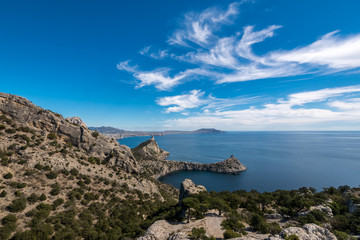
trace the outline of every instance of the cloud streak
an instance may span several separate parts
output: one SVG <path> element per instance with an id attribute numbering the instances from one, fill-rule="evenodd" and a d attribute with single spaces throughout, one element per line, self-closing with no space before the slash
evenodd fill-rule
<path id="1" fill-rule="evenodd" d="M 322 90 L 302 92 L 289 95 L 286 100 L 282 99 L 278 99 L 275 103 L 266 104 L 261 107 L 250 107 L 245 109 L 235 110 L 218 110 L 210 109 L 205 113 L 200 112 L 196 115 L 189 117 L 170 119 L 165 124 L 166 127 L 173 127 L 177 126 L 181 128 L 187 129 L 199 127 L 217 127 L 222 129 L 241 130 L 250 130 L 273 129 L 279 128 L 283 129 L 295 127 L 301 127 L 312 126 L 315 124 L 322 124 L 337 123 L 340 128 L 346 127 L 344 123 L 351 123 L 356 125 L 360 128 L 359 120 L 360 118 L 360 99 L 358 98 L 346 98 L 354 94 L 360 95 L 360 85 L 356 85 L 347 87 L 320 89 Z M 306 106 L 313 103 L 322 103 L 325 105 L 316 107 Z M 336 109 L 333 110 L 325 108 L 328 105 Z M 347 99 L 335 100 L 334 98 L 345 98 Z"/>
<path id="2" fill-rule="evenodd" d="M 277 78 L 311 74 L 326 74 L 360 68 L 360 34 L 341 36 L 338 31 L 331 32 L 321 37 L 309 45 L 300 47 L 290 50 L 274 49 L 261 55 L 253 53 L 253 46 L 264 42 L 269 38 L 275 37 L 277 32 L 283 26 L 277 25 L 271 25 L 258 31 L 255 26 L 244 26 L 242 31 L 223 36 L 221 29 L 223 25 L 231 25 L 240 12 L 239 7 L 246 1 L 231 3 L 226 10 L 214 7 L 206 9 L 201 12 L 192 12 L 185 14 L 179 28 L 174 30 L 167 42 L 170 48 L 166 50 L 153 50 L 149 46 L 142 49 L 140 53 L 159 60 L 169 57 L 182 63 L 186 62 L 194 65 L 190 68 L 178 70 L 179 66 L 173 67 L 160 67 L 150 71 L 144 72 L 127 67 L 123 67 L 128 61 L 123 62 L 118 65 L 118 69 L 131 72 L 138 83 L 137 87 L 141 87 L 153 85 L 160 90 L 168 90 L 184 82 L 204 77 L 218 84 L 239 82 L 273 78 Z M 183 52 L 172 52 L 171 47 L 176 47 Z"/>

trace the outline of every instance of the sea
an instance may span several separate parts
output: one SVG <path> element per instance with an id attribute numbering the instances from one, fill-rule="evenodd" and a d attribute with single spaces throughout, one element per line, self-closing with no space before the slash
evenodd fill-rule
<path id="1" fill-rule="evenodd" d="M 256 190 L 260 192 L 267 192 L 279 189 L 286 190 L 297 189 L 303 187 L 312 187 L 319 191 L 330 186 L 337 187 L 343 185 L 354 187 L 360 187 L 360 132 L 312 132 L 229 132 L 217 134 L 175 134 L 155 137 L 160 147 L 170 153 L 169 160 L 186 161 L 200 163 L 212 163 L 224 160 L 233 155 L 243 163 L 248 169 L 238 175 L 231 175 L 216 173 L 196 171 L 183 171 L 170 174 L 158 179 L 161 181 L 179 188 L 182 181 L 187 178 L 193 179 L 194 183 L 204 185 L 208 191 L 215 191 Z M 141 137 L 132 137 L 119 140 L 119 142 L 132 148 L 151 137 Z"/>

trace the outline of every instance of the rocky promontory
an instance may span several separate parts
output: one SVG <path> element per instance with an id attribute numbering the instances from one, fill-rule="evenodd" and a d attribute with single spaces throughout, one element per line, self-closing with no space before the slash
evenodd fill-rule
<path id="1" fill-rule="evenodd" d="M 201 163 L 187 162 L 181 161 L 165 160 L 169 153 L 159 148 L 159 147 L 153 136 L 152 138 L 147 141 L 132 149 L 132 151 L 137 160 L 142 162 L 142 166 L 144 171 L 150 171 L 150 175 L 154 176 L 157 179 L 162 176 L 175 172 L 180 171 L 189 171 L 193 170 L 198 171 L 205 171 L 228 174 L 238 174 L 243 171 L 247 169 L 238 159 L 233 156 L 223 161 L 214 163 L 207 163 L 205 164 Z"/>

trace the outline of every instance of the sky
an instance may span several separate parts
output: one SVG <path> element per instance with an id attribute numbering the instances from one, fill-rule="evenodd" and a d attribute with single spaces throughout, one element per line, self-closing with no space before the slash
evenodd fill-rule
<path id="1" fill-rule="evenodd" d="M 91 0 L 83 1 L 14 0 L 0 2 L 0 91 L 22 96 L 42 107 L 60 113 L 65 117 L 78 116 L 89 126 L 109 126 L 130 130 L 194 130 L 200 128 L 214 128 L 231 131 L 348 130 L 360 130 L 360 20 L 359 15 L 360 1 L 356 0 L 251 0 L 229 1 L 199 0 L 195 1 L 181 0 L 126 1 L 110 0 L 99 1 Z"/>

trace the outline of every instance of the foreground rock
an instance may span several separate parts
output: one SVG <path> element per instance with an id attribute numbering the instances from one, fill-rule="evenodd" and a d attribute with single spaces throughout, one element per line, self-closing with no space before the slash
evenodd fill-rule
<path id="1" fill-rule="evenodd" d="M 159 148 L 159 147 L 155 139 L 153 137 L 147 141 L 132 149 L 133 154 L 138 160 L 142 162 L 143 172 L 147 171 L 151 175 L 157 178 L 174 172 L 181 171 L 189 171 L 193 170 L 200 171 L 206 171 L 219 173 L 232 174 L 238 174 L 243 171 L 247 169 L 238 159 L 233 156 L 221 162 L 205 164 L 179 161 L 165 160 L 169 153 Z"/>
<path id="2" fill-rule="evenodd" d="M 286 239 L 285 238 L 285 236 L 294 235 L 298 236 L 299 240 L 337 240 L 336 236 L 327 229 L 321 227 L 315 224 L 307 224 L 302 227 L 303 228 L 297 227 L 290 227 L 283 230 L 279 235 L 283 238 L 275 237 L 270 237 L 270 240 Z"/>
<path id="3" fill-rule="evenodd" d="M 201 185 L 195 185 L 195 183 L 190 179 L 186 179 L 181 183 L 180 190 L 179 200 L 181 203 L 182 199 L 183 199 L 190 196 L 190 195 L 197 194 L 201 192 L 205 192 L 207 191 L 205 187 Z"/>
<path id="4" fill-rule="evenodd" d="M 152 224 L 143 237 L 138 238 L 138 240 L 165 240 L 169 239 L 174 240 L 185 240 L 192 239 L 188 236 L 193 228 L 199 228 L 203 227 L 205 229 L 208 236 L 213 236 L 218 239 L 222 239 L 224 230 L 221 227 L 221 223 L 225 218 L 225 217 L 210 213 L 205 216 L 205 218 L 187 223 L 181 223 L 169 222 L 165 220 L 161 220 L 157 221 L 153 224 Z"/>

